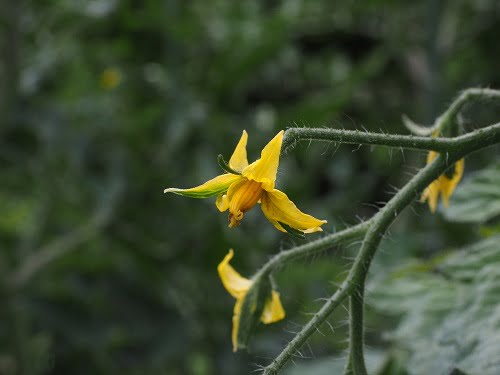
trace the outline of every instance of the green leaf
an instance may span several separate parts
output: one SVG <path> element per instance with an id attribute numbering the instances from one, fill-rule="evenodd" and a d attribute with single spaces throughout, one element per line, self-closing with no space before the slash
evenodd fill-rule
<path id="1" fill-rule="evenodd" d="M 498 296 L 500 295 L 500 234 L 452 253 L 446 257 L 430 261 L 430 267 L 403 267 L 377 283 L 372 296 L 375 307 L 389 314 L 401 315 L 402 319 L 396 329 L 387 336 L 400 348 L 405 348 L 411 353 L 407 367 L 410 374 L 421 375 L 433 374 L 438 375 L 449 375 L 452 368 L 467 374 L 495 375 L 500 374 L 500 313 Z"/>
<path id="2" fill-rule="evenodd" d="M 450 221 L 463 222 L 472 222 L 479 223 L 487 221 L 499 215 L 500 215 L 500 162 L 497 161 L 485 169 L 476 173 L 458 186 L 451 198 L 450 205 L 444 212 L 445 217 Z"/>

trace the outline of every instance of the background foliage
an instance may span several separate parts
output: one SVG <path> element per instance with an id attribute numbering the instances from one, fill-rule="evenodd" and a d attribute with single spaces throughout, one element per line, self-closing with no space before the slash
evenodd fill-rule
<path id="1" fill-rule="evenodd" d="M 197 201 L 162 195 L 163 187 L 191 187 L 219 173 L 216 157 L 221 152 L 228 158 L 243 129 L 250 133 L 250 159 L 256 158 L 263 144 L 281 129 L 292 126 L 327 126 L 403 133 L 400 117 L 404 112 L 419 122 L 430 123 L 460 90 L 470 86 L 500 87 L 498 31 L 500 27 L 500 6 L 495 0 L 423 1 L 247 1 L 19 0 L 0 3 L 0 183 L 0 272 L 2 276 L 0 314 L 0 374 L 244 374 L 269 360 L 320 305 L 317 299 L 329 295 L 344 275 L 355 248 L 291 266 L 276 275 L 287 314 L 286 321 L 260 330 L 248 353 L 231 353 L 230 333 L 233 302 L 219 282 L 215 267 L 230 247 L 236 249 L 235 267 L 248 277 L 270 255 L 296 241 L 276 231 L 257 211 L 248 213 L 241 227 L 230 230 L 211 201 Z M 442 338 L 471 319 L 480 324 L 491 314 L 470 315 L 468 300 L 476 298 L 477 308 L 498 309 L 498 294 L 484 290 L 487 306 L 478 300 L 477 290 L 499 285 L 495 267 L 471 260 L 471 267 L 462 265 L 477 252 L 498 259 L 497 237 L 473 243 L 498 232 L 498 183 L 487 194 L 458 192 L 447 216 L 451 222 L 417 203 L 397 220 L 372 270 L 374 281 L 368 312 L 370 364 L 382 374 L 430 373 L 416 366 L 445 366 L 443 373 L 462 363 L 471 374 L 486 373 L 479 358 L 435 350 L 433 362 L 420 360 Z M 327 233 L 369 216 L 424 163 L 425 154 L 366 147 L 304 144 L 282 159 L 278 184 L 305 211 L 329 220 Z M 331 325 L 312 338 L 302 354 L 317 359 L 300 361 L 289 373 L 329 374 L 345 354 L 345 316 L 338 312 L 330 319 Z M 498 358 L 498 323 L 490 322 L 471 337 L 479 354 Z M 468 129 L 499 119 L 499 106 L 468 105 L 460 120 Z M 474 155 L 466 161 L 466 176 L 498 158 L 498 149 Z M 429 278 L 439 258 L 445 249 L 444 271 Z M 467 245 L 476 251 L 464 258 L 450 249 Z M 474 205 L 489 208 L 472 218 L 464 214 Z M 490 178 L 492 172 L 480 172 L 474 181 Z M 399 277 L 380 280 L 397 268 Z M 389 300 L 409 295 L 402 305 Z M 425 313 L 414 314 L 415 302 Z M 462 205 L 469 195 L 478 200 Z M 478 184 L 464 181 L 470 189 Z"/>

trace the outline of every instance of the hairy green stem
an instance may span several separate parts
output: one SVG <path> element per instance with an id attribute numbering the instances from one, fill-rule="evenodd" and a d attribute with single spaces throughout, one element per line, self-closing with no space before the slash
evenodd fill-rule
<path id="1" fill-rule="evenodd" d="M 355 375 L 365 375 L 366 371 L 363 355 L 363 290 L 369 267 L 384 234 L 395 219 L 428 185 L 458 160 L 468 154 L 500 142 L 500 124 L 495 124 L 463 136 L 450 139 L 451 145 L 445 152 L 440 154 L 434 161 L 422 169 L 371 219 L 367 222 L 366 235 L 357 257 L 346 279 L 315 315 L 292 340 L 275 360 L 263 370 L 264 375 L 276 375 L 283 367 L 302 346 L 310 336 L 347 297 L 352 296 L 358 299 L 351 299 L 351 351 L 352 369 Z M 299 248 L 287 250 L 292 254 Z M 280 259 L 275 257 L 275 263 L 280 264 Z M 292 129 L 307 131 L 310 129 Z M 327 248 L 327 244 L 322 244 Z"/>
<path id="2" fill-rule="evenodd" d="M 349 355 L 346 362 L 344 370 L 344 375 L 353 375 L 354 373 L 352 362 L 352 352 L 350 349 L 349 354 Z"/>
<path id="3" fill-rule="evenodd" d="M 411 149 L 430 150 L 441 152 L 452 152 L 468 146 L 471 143 L 481 142 L 483 137 L 494 136 L 498 136 L 498 131 L 500 128 L 500 123 L 471 132 L 458 137 L 450 138 L 435 138 L 407 135 L 403 135 L 376 133 L 335 129 L 313 128 L 290 128 L 285 133 L 282 146 L 282 153 L 286 153 L 296 145 L 299 141 L 314 141 L 335 142 L 353 144 L 376 145 L 391 147 Z M 482 132 L 487 132 L 484 136 L 477 136 Z"/>
<path id="4" fill-rule="evenodd" d="M 353 375 L 367 375 L 364 359 L 364 284 L 358 284 L 349 299 L 350 325 L 350 330 L 349 351 L 350 353 L 349 358 L 352 368 Z"/>
<path id="5" fill-rule="evenodd" d="M 421 193 L 426 186 L 446 170 L 448 166 L 444 157 L 438 156 L 433 163 L 429 164 L 410 180 L 381 211 L 374 216 L 368 228 L 365 239 L 358 255 L 346 279 L 322 307 L 285 348 L 279 356 L 268 366 L 264 370 L 263 375 L 276 375 L 281 369 L 292 357 L 297 350 L 299 350 L 309 337 L 348 296 L 352 295 L 358 285 L 364 285 L 364 283 L 368 269 L 377 247 L 386 229 L 384 227 L 390 223 L 386 220 L 387 214 L 391 219 L 395 218 L 403 207 L 410 203 L 417 194 Z M 354 372 L 356 369 L 356 357 L 352 356 Z M 377 231 L 384 228 L 382 232 Z M 363 344 L 358 342 L 356 345 Z"/>
<path id="6" fill-rule="evenodd" d="M 260 269 L 255 277 L 262 277 L 270 274 L 280 266 L 292 261 L 315 254 L 333 247 L 361 237 L 366 233 L 370 224 L 370 219 L 357 225 L 323 237 L 300 246 L 295 247 L 291 249 L 283 251 L 275 255 Z"/>

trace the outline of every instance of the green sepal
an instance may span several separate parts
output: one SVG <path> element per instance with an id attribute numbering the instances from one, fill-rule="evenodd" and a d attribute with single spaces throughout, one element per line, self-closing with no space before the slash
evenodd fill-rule
<path id="1" fill-rule="evenodd" d="M 241 173 L 236 171 L 230 167 L 228 163 L 225 160 L 223 156 L 224 155 L 219 154 L 217 160 L 219 165 L 222 169 L 228 173 L 237 175 L 241 175 Z"/>
<path id="2" fill-rule="evenodd" d="M 242 304 L 238 333 L 237 334 L 237 343 L 238 349 L 247 347 L 249 339 L 252 337 L 261 319 L 266 301 L 271 298 L 272 289 L 270 279 L 266 276 L 254 280 L 251 287 L 246 294 Z"/>
<path id="3" fill-rule="evenodd" d="M 407 129 L 411 131 L 412 133 L 413 134 L 421 136 L 430 136 L 435 129 L 432 125 L 432 127 L 423 126 L 416 123 L 412 120 L 406 115 L 402 115 L 402 120 Z"/>
<path id="4" fill-rule="evenodd" d="M 169 188 L 165 189 L 163 193 L 172 193 L 183 196 L 187 197 L 196 198 L 206 198 L 219 195 L 227 191 L 231 184 L 237 181 L 240 177 L 233 174 L 225 174 L 216 177 L 208 181 L 203 184 L 189 189 Z"/>
<path id="5" fill-rule="evenodd" d="M 305 239 L 306 238 L 304 232 L 301 231 L 291 227 L 286 224 L 282 223 L 284 222 L 278 222 L 288 234 L 292 235 L 293 237 L 301 239 Z"/>
<path id="6" fill-rule="evenodd" d="M 202 199 L 220 195 L 221 194 L 226 192 L 228 188 L 228 186 L 224 186 L 224 187 L 218 189 L 199 191 L 189 191 L 189 189 L 177 189 L 173 188 L 167 189 L 163 192 L 166 193 L 172 193 L 178 195 L 180 195 L 186 197 Z"/>

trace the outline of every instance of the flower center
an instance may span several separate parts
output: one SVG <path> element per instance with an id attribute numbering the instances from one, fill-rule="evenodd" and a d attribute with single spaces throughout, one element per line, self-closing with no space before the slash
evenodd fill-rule
<path id="1" fill-rule="evenodd" d="M 247 180 L 239 186 L 229 199 L 230 199 L 229 208 L 229 227 L 235 227 L 239 225 L 244 215 L 244 213 L 251 209 L 260 199 L 263 191 L 261 183 L 253 180 Z"/>

